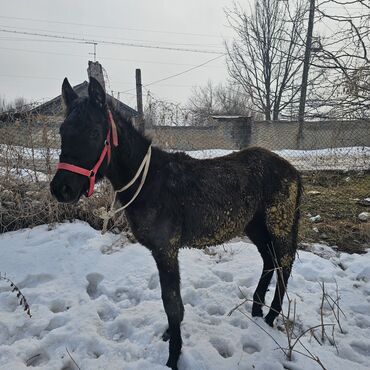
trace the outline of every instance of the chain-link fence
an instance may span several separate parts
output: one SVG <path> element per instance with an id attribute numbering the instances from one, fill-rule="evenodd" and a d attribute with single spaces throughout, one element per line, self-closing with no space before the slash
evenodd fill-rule
<path id="1" fill-rule="evenodd" d="M 224 154 L 250 146 L 261 146 L 274 151 L 295 165 L 302 173 L 305 187 L 300 232 L 302 242 L 323 241 L 349 251 L 362 251 L 370 242 L 370 221 L 366 221 L 370 208 L 370 122 L 358 121 L 343 121 L 308 122 L 304 124 L 303 137 L 297 140 L 298 126 L 296 122 L 255 122 L 245 117 L 209 117 L 203 126 L 161 126 L 153 125 L 153 121 L 147 122 L 146 133 L 152 139 L 154 144 L 168 150 L 182 150 L 197 158 L 207 158 Z M 0 197 L 1 204 L 0 219 L 0 231 L 6 231 L 24 227 L 76 218 L 85 220 L 97 228 L 101 228 L 101 220 L 95 216 L 93 210 L 108 205 L 111 198 L 110 185 L 102 184 L 92 199 L 83 199 L 76 205 L 59 205 L 49 196 L 49 183 L 54 173 L 59 153 L 60 142 L 58 131 L 62 116 L 23 115 L 20 119 L 0 122 Z M 119 230 L 127 226 L 122 218 L 119 223 Z"/>
<path id="2" fill-rule="evenodd" d="M 99 230 L 102 226 L 102 220 L 97 216 L 95 210 L 111 205 L 112 193 L 110 185 L 105 182 L 98 185 L 93 198 L 88 201 L 85 197 L 75 205 L 68 205 L 59 204 L 50 196 L 49 184 L 54 174 L 59 157 L 60 147 L 59 126 L 63 119 L 61 115 L 49 116 L 43 116 L 35 114 L 22 115 L 21 119 L 14 119 L 14 115 L 9 117 L 7 121 L 0 122 L 0 232 L 4 232 L 44 224 L 51 225 L 56 222 L 77 219 L 86 221 Z M 121 230 L 127 230 L 126 220 L 119 216 L 110 226 L 114 226 Z"/>

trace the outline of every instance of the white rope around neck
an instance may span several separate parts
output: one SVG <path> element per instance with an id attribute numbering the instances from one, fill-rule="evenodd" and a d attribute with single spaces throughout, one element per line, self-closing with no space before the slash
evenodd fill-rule
<path id="1" fill-rule="evenodd" d="M 150 163 L 151 157 L 151 146 L 150 144 L 148 150 L 136 173 L 130 182 L 118 190 L 114 191 L 114 196 L 109 211 L 105 210 L 100 211 L 98 215 L 103 221 L 102 234 L 106 233 L 109 220 L 115 216 L 118 213 L 122 211 L 128 207 L 137 197 L 142 189 L 146 179 Z M 116 201 L 117 194 L 126 190 L 132 186 L 139 177 L 142 172 L 141 181 L 135 193 L 131 199 L 124 205 L 118 209 L 114 210 L 114 205 Z"/>

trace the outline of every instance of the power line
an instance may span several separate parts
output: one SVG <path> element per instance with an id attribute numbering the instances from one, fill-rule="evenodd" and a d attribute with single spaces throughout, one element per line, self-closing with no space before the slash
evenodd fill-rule
<path id="1" fill-rule="evenodd" d="M 22 78 L 37 79 L 52 80 L 56 80 L 60 81 L 64 78 L 62 77 L 51 77 L 43 76 L 25 75 L 7 74 L 0 74 L 0 77 L 18 78 Z"/>
<path id="2" fill-rule="evenodd" d="M 222 46 L 222 42 L 217 44 L 203 43 L 187 43 L 173 42 L 153 40 L 141 39 L 125 38 L 109 35 L 105 35 L 111 40 L 118 40 L 124 42 L 139 42 L 159 44 L 168 45 L 183 46 L 187 47 L 191 46 L 212 47 L 210 48 L 218 47 Z M 70 35 L 75 36 L 77 32 L 59 31 L 54 30 L 29 27 L 20 26 L 22 27 L 6 26 L 8 25 L 2 27 L 11 28 L 16 28 L 17 31 L 38 32 L 48 33 L 51 32 L 54 34 L 61 34 L 66 36 Z M 95 37 L 100 37 L 103 35 L 97 34 L 79 34 L 80 37 L 94 38 Z"/>
<path id="3" fill-rule="evenodd" d="M 124 61 L 126 62 L 141 63 L 150 64 L 169 65 L 188 66 L 192 67 L 197 65 L 193 65 L 195 64 L 177 63 L 165 62 L 146 60 L 141 60 L 121 58 L 106 56 L 99 56 L 99 59 L 106 60 Z M 0 50 L 4 50 L 24 52 L 30 53 L 41 54 L 54 55 L 59 56 L 61 55 L 74 57 L 85 58 L 87 57 L 87 55 L 79 54 L 74 54 L 61 52 L 57 52 L 38 50 L 33 49 L 33 50 L 21 48 L 1 47 L 0 46 Z M 224 68 L 221 66 L 211 66 L 214 68 Z"/>
<path id="4" fill-rule="evenodd" d="M 178 73 L 156 80 L 142 86 L 145 88 L 152 85 L 181 75 L 189 72 L 196 69 L 201 67 L 213 61 L 225 56 L 226 54 L 227 53 L 223 53 L 223 54 L 209 60 L 193 67 Z M 125 93 L 136 89 L 134 88 L 121 92 L 121 93 Z"/>
<path id="5" fill-rule="evenodd" d="M 214 51 L 210 50 L 192 49 L 188 48 L 180 48 L 152 45 L 139 44 L 128 42 L 119 42 L 106 40 L 102 40 L 82 38 L 75 37 L 69 36 L 56 35 L 43 33 L 32 32 L 11 30 L 0 28 L 0 32 L 16 34 L 20 34 L 27 35 L 43 37 L 59 39 L 84 42 L 93 43 L 95 42 L 99 44 L 105 44 L 143 48 L 162 50 L 182 51 L 198 53 L 214 54 L 223 55 L 223 52 Z M 0 26 L 1 27 L 5 26 Z"/>
<path id="6" fill-rule="evenodd" d="M 132 28 L 126 27 L 107 26 L 103 25 L 97 25 L 82 23 L 51 20 L 47 20 L 30 18 L 17 17 L 5 16 L 0 16 L 0 18 L 36 22 L 41 22 L 55 24 L 75 25 L 77 26 L 88 27 L 108 29 L 123 30 L 135 31 L 155 33 L 168 34 L 186 35 L 191 36 L 200 36 L 205 37 L 220 38 L 220 35 L 210 34 L 196 33 L 192 33 L 172 31 L 164 31 L 149 29 Z"/>
<path id="7" fill-rule="evenodd" d="M 15 37 L 9 36 L 11 37 L 0 37 L 0 41 L 11 41 L 11 42 L 15 41 L 19 41 L 24 42 L 24 41 L 31 42 L 35 41 L 36 42 L 45 42 L 61 44 L 71 44 L 75 42 L 71 41 L 65 40 L 67 41 L 59 40 L 50 40 L 37 38 L 33 39 L 28 37 L 23 37 L 25 38 L 15 36 Z M 77 41 L 74 43 L 78 44 L 85 43 L 83 42 Z"/>
<path id="8" fill-rule="evenodd" d="M 223 53 L 223 54 L 209 60 L 201 64 L 195 66 L 179 73 L 163 78 L 152 82 L 145 85 L 143 86 L 147 87 L 154 84 L 170 79 L 178 76 L 189 72 L 193 70 L 201 67 L 209 63 L 222 57 L 226 55 L 226 53 Z"/>

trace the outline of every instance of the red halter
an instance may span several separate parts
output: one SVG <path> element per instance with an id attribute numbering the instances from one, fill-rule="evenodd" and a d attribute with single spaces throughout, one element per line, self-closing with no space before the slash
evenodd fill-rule
<path id="1" fill-rule="evenodd" d="M 111 153 L 110 135 L 112 130 L 112 139 L 114 147 L 118 146 L 118 138 L 116 125 L 111 112 L 108 108 L 108 117 L 109 127 L 106 139 L 104 143 L 104 147 L 98 160 L 92 169 L 90 170 L 71 164 L 65 163 L 59 163 L 57 166 L 57 170 L 65 170 L 85 176 L 89 178 L 89 188 L 86 194 L 87 197 L 89 197 L 93 194 L 94 190 L 95 182 L 96 175 L 106 155 L 108 156 L 108 164 L 110 163 Z"/>

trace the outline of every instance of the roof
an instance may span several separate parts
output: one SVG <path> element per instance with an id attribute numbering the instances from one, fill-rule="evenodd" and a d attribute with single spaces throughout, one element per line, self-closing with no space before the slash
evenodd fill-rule
<path id="1" fill-rule="evenodd" d="M 38 114 L 49 115 L 54 115 L 63 114 L 64 109 L 63 107 L 63 103 L 61 95 L 59 95 L 51 100 L 33 109 L 29 112 Z M 106 95 L 110 98 L 114 105 L 125 117 L 130 118 L 138 115 L 137 111 L 119 100 L 108 94 Z M 88 96 L 88 83 L 89 82 L 85 81 L 73 87 L 74 91 L 81 97 Z"/>
<path id="2" fill-rule="evenodd" d="M 251 116 L 235 115 L 212 115 L 211 117 L 213 121 L 214 121 L 218 122 L 216 123 L 229 124 L 237 122 L 241 123 L 246 124 L 250 123 L 252 120 Z"/>
<path id="3" fill-rule="evenodd" d="M 214 119 L 225 119 L 229 120 L 236 119 L 248 119 L 252 117 L 250 116 L 234 115 L 212 115 L 211 117 Z"/>

